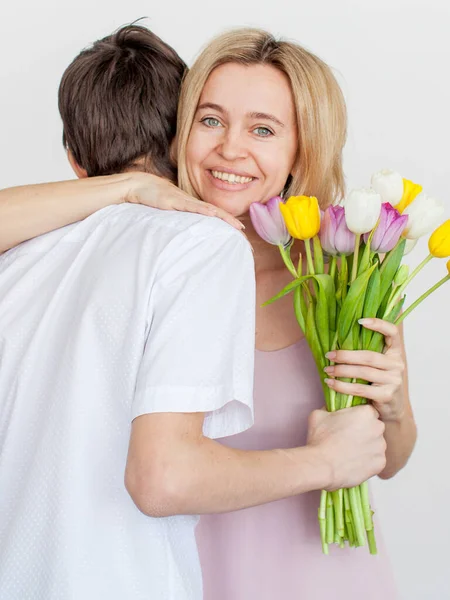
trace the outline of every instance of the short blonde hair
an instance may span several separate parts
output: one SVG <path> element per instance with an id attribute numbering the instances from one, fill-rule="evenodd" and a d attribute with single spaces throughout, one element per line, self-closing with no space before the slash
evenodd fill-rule
<path id="1" fill-rule="evenodd" d="M 197 196 L 188 177 L 186 162 L 186 147 L 201 94 L 209 76 L 216 67 L 231 62 L 245 65 L 266 64 L 275 67 L 286 75 L 290 83 L 293 95 L 299 135 L 298 154 L 291 179 L 285 191 L 285 195 L 315 195 L 324 208 L 344 195 L 344 180 L 342 164 L 342 152 L 346 137 L 347 116 L 345 103 L 342 92 L 330 68 L 319 58 L 295 43 L 277 40 L 269 33 L 261 29 L 245 28 L 230 31 L 218 36 L 205 48 L 186 75 L 182 86 L 178 116 L 178 181 L 181 188 L 192 195 Z"/>

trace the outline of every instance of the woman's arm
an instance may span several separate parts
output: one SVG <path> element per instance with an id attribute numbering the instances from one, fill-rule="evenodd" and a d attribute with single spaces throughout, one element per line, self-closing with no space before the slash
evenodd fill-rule
<path id="1" fill-rule="evenodd" d="M 15 187 L 0 190 L 0 254 L 24 241 L 53 230 L 78 221 L 107 206 L 127 202 L 138 203 L 160 209 L 184 211 L 219 217 L 238 229 L 242 229 L 241 223 L 226 212 L 214 206 L 191 197 L 166 180 L 157 176 L 140 172 L 129 172 L 120 174 L 58 182 Z"/>

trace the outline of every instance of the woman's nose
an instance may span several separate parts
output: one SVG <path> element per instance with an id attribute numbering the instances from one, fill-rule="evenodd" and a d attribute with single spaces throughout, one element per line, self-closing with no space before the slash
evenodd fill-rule
<path id="1" fill-rule="evenodd" d="M 218 148 L 219 154 L 225 159 L 229 161 L 234 161 L 238 159 L 246 158 L 249 155 L 243 139 L 239 132 L 234 132 L 230 130 L 224 131 L 224 134 L 221 143 Z"/>

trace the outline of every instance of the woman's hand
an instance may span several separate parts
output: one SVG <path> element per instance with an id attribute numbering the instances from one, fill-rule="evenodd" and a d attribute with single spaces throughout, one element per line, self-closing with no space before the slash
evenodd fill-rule
<path id="1" fill-rule="evenodd" d="M 130 188 L 125 200 L 128 202 L 136 203 L 163 210 L 173 210 L 200 214 L 208 216 L 214 216 L 219 218 L 228 223 L 236 229 L 241 230 L 246 229 L 240 221 L 224 210 L 206 202 L 194 198 L 181 190 L 167 180 L 161 177 L 146 173 L 138 172 L 130 173 Z"/>
<path id="2" fill-rule="evenodd" d="M 361 350 L 341 350 L 330 352 L 325 356 L 337 364 L 324 368 L 325 372 L 333 378 L 324 380 L 328 386 L 337 392 L 348 395 L 359 396 L 371 401 L 385 423 L 392 422 L 400 422 L 403 418 L 407 409 L 406 387 L 404 383 L 404 376 L 406 368 L 406 362 L 401 335 L 398 326 L 378 318 L 360 319 L 361 324 L 368 329 L 379 332 L 385 336 L 385 349 L 383 353 Z M 361 379 L 373 384 L 369 385 L 339 381 L 334 378 L 342 378 Z"/>

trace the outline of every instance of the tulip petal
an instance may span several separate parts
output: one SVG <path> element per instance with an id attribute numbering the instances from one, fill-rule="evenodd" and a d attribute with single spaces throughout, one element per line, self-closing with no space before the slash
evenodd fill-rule
<path id="1" fill-rule="evenodd" d="M 252 204 L 249 211 L 252 223 L 259 236 L 267 242 L 274 245 L 281 245 L 285 246 L 289 241 L 289 236 L 279 208 L 281 201 L 280 197 L 269 200 L 268 204 L 256 203 Z"/>

